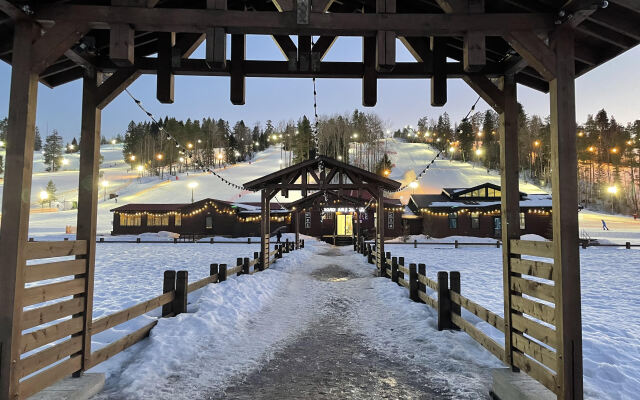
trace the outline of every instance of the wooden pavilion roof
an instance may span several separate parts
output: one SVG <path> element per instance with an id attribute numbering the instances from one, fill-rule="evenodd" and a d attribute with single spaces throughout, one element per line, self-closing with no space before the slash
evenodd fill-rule
<path id="1" fill-rule="evenodd" d="M 78 21 L 85 17 L 91 20 L 88 31 L 62 56 L 40 73 L 40 81 L 51 88 L 81 78 L 84 68 L 93 67 L 105 72 L 114 72 L 124 67 L 115 64 L 109 54 L 109 24 L 119 19 L 130 18 L 135 29 L 135 65 L 128 67 L 140 73 L 156 73 L 159 67 L 154 56 L 158 51 L 158 36 L 162 33 L 152 28 L 161 25 L 169 18 L 165 12 L 171 9 L 180 9 L 192 12 L 207 9 L 207 0 L 99 0 L 95 1 L 73 0 L 0 0 L 0 58 L 11 64 L 12 40 L 15 20 L 27 16 L 39 22 L 46 29 L 57 19 Z M 621 54 L 640 43 L 640 0 L 609 0 L 607 8 L 601 8 L 602 0 L 484 0 L 486 13 L 505 14 L 505 20 L 494 25 L 519 23 L 510 16 L 526 14 L 539 15 L 541 23 L 532 28 L 542 39 L 559 23 L 569 23 L 575 26 L 575 64 L 577 77 Z M 524 61 L 506 38 L 488 32 L 486 36 L 486 67 L 481 72 L 486 76 L 502 74 L 506 71 L 517 71 L 516 82 L 541 91 L 548 91 L 548 80 Z M 288 73 L 286 61 L 250 61 L 244 67 L 245 76 L 281 76 L 362 77 L 362 62 L 323 62 L 320 71 Z M 417 59 L 418 63 L 397 63 L 394 72 L 380 72 L 379 78 L 426 78 L 431 70 L 421 65 L 429 49 L 425 37 L 411 36 L 398 32 L 398 36 Z M 295 0 L 227 0 L 227 10 L 251 13 L 276 12 L 294 4 Z M 194 20 L 192 27 L 176 25 L 176 45 L 183 59 L 187 59 L 205 39 L 204 33 L 196 29 L 199 22 Z M 458 0 L 397 0 L 397 14 L 443 14 L 443 4 L 455 4 Z M 327 12 L 335 14 L 375 13 L 376 0 L 321 0 Z M 201 60 L 192 60 L 171 71 L 175 74 L 229 75 L 229 69 L 212 70 Z M 463 60 L 463 37 L 454 35 L 446 38 L 446 57 L 461 64 Z M 351 27 L 342 27 L 332 36 L 320 36 L 316 44 L 324 57 L 337 35 L 356 33 L 347 31 Z M 293 43 L 286 34 L 296 34 L 298 27 L 280 33 L 274 28 L 275 39 L 285 56 Z M 268 33 L 256 26 L 243 29 L 229 18 L 224 21 L 228 33 Z M 450 61 L 449 77 L 463 77 L 466 73 Z M 111 4 L 135 4 L 137 12 L 126 12 L 120 7 L 106 7 Z M 192 15 L 207 18 L 204 12 Z M 256 24 L 267 18 L 255 18 Z"/>

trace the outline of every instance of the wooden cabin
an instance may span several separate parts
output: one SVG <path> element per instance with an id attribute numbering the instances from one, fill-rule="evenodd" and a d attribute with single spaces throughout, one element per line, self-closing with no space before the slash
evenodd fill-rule
<path id="1" fill-rule="evenodd" d="M 415 217 L 404 216 L 409 225 L 411 234 L 424 234 L 438 238 L 453 236 L 468 236 L 501 238 L 502 229 L 501 208 L 501 187 L 490 183 L 480 185 L 468 188 L 444 188 L 440 194 L 419 194 L 411 196 L 408 205 Z M 519 227 L 521 235 L 534 234 L 550 239 L 552 238 L 552 218 L 551 214 L 552 204 L 551 195 L 543 194 L 528 194 L 520 192 L 520 200 Z"/>

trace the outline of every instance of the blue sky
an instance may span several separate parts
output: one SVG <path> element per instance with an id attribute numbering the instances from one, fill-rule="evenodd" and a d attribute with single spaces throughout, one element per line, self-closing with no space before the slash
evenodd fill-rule
<path id="1" fill-rule="evenodd" d="M 313 99 L 311 79 L 248 78 L 246 85 L 246 105 L 234 107 L 229 100 L 229 77 L 176 77 L 175 104 L 162 106 L 155 98 L 155 76 L 147 75 L 139 78 L 129 89 L 156 116 L 172 115 L 180 119 L 209 117 L 229 119 L 232 124 L 240 118 L 250 124 L 260 121 L 296 120 L 302 115 L 313 116 Z M 576 83 L 576 101 L 578 122 L 584 121 L 589 113 L 593 114 L 604 107 L 622 124 L 640 118 L 640 79 L 637 69 L 640 64 L 640 46 L 578 79 Z M 436 108 L 429 105 L 429 80 L 388 80 L 378 80 L 378 106 L 364 110 L 378 113 L 389 130 L 416 122 L 422 116 L 436 117 L 446 110 L 455 122 L 466 115 L 477 96 L 461 79 L 449 80 L 448 101 L 446 107 Z M 37 123 L 41 131 L 56 129 L 68 140 L 80 134 L 81 80 L 52 89 L 39 85 Z M 350 112 L 357 107 L 362 110 L 361 81 L 353 79 L 318 79 L 318 110 L 321 115 Z M 102 112 L 102 133 L 109 138 L 123 132 L 131 120 L 139 121 L 147 119 L 126 94 L 122 94 Z M 361 38 L 340 37 L 324 60 L 331 61 L 361 61 Z M 264 36 L 250 36 L 247 40 L 247 59 L 284 59 L 271 38 Z M 548 95 L 520 86 L 519 99 L 528 114 L 549 115 Z M 0 118 L 8 114 L 10 66 L 0 62 Z M 414 61 L 402 44 L 397 42 L 397 61 Z M 203 58 L 205 49 L 201 46 L 192 57 Z M 476 109 L 482 111 L 489 107 L 481 100 Z"/>

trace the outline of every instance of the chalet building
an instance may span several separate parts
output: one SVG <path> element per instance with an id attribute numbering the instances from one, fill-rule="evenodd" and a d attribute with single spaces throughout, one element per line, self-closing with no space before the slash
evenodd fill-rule
<path id="1" fill-rule="evenodd" d="M 500 238 L 502 229 L 501 222 L 501 198 L 500 186 L 488 183 L 469 188 L 444 188 L 440 194 L 426 194 L 412 195 L 407 206 L 411 212 L 402 219 L 409 225 L 411 234 L 425 234 L 438 238 L 456 235 Z M 551 214 L 552 204 L 551 195 L 543 194 L 528 194 L 520 192 L 520 226 L 521 234 L 536 234 L 548 239 L 552 239 L 552 218 Z"/>
<path id="2" fill-rule="evenodd" d="M 185 204 L 129 204 L 110 210 L 114 213 L 112 235 L 118 235 L 131 234 L 135 235 L 150 232 L 168 231 L 178 233 L 182 235 L 207 236 L 229 236 L 233 237 L 258 236 L 260 231 L 260 203 L 235 203 L 212 199 L 204 199 L 193 203 Z M 288 227 L 291 222 L 290 210 L 283 209 L 279 204 L 271 204 L 271 229 L 274 231 Z"/>
<path id="3" fill-rule="evenodd" d="M 289 209 L 299 212 L 299 229 L 301 234 L 328 239 L 338 238 L 335 243 L 349 241 L 359 231 L 365 238 L 370 239 L 374 237 L 375 227 L 377 223 L 375 204 L 367 192 L 362 192 L 358 195 L 357 191 L 351 192 L 347 191 L 342 196 L 332 191 L 325 194 L 318 192 L 299 200 L 288 204 Z M 384 198 L 385 237 L 392 238 L 402 234 L 402 213 L 403 207 L 399 199 Z"/>
<path id="4" fill-rule="evenodd" d="M 225 236 L 236 237 L 259 236 L 261 212 L 259 203 L 235 203 L 212 199 L 204 199 L 194 203 L 186 204 L 129 204 L 110 210 L 114 213 L 112 235 L 118 235 L 165 231 L 175 232 L 185 236 Z M 272 234 L 279 230 L 286 232 L 295 232 L 295 213 L 299 216 L 299 225 L 300 233 L 321 238 L 351 238 L 358 230 L 367 238 L 372 238 L 376 222 L 375 204 L 371 200 L 370 195 L 339 196 L 333 192 L 327 192 L 326 199 L 324 195 L 318 192 L 300 200 L 284 205 L 270 203 L 270 226 Z M 398 237 L 402 232 L 402 205 L 398 199 L 385 199 L 385 237 Z"/>

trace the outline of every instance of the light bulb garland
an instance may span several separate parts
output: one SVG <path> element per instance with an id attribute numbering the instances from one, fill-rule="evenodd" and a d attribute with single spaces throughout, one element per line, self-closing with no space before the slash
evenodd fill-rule
<path id="1" fill-rule="evenodd" d="M 429 168 L 435 163 L 436 159 L 438 159 L 443 152 L 441 149 L 436 155 L 421 171 L 416 177 L 414 180 L 402 186 L 398 189 L 390 193 L 396 192 L 395 193 L 403 191 L 408 188 L 411 184 L 411 183 L 419 181 L 426 173 Z"/>

